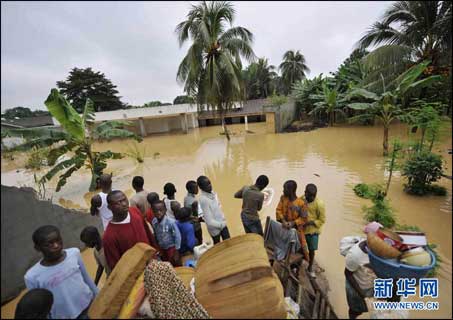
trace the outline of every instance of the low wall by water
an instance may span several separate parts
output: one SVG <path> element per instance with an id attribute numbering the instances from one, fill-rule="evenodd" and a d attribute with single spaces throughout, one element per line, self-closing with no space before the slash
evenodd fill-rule
<path id="1" fill-rule="evenodd" d="M 100 219 L 84 212 L 64 208 L 47 201 L 38 200 L 35 196 L 34 190 L 30 188 L 24 188 L 10 187 L 2 185 L 1 190 L 1 263 L 1 303 L 6 302 L 20 293 L 25 287 L 23 276 L 27 270 L 41 258 L 41 254 L 35 250 L 32 240 L 32 234 L 39 226 L 51 224 L 57 226 L 60 230 L 65 248 L 72 247 L 77 247 L 81 249 L 83 245 L 80 240 L 80 232 L 85 226 L 92 225 L 102 230 Z"/>
<path id="2" fill-rule="evenodd" d="M 274 133 L 281 133 L 289 125 L 295 120 L 296 116 L 296 109 L 295 102 L 290 99 L 289 98 L 288 102 L 278 107 L 272 106 L 265 106 L 263 110 L 266 112 L 266 120 L 269 126 L 274 126 Z M 270 131 L 270 128 L 267 130 Z"/>

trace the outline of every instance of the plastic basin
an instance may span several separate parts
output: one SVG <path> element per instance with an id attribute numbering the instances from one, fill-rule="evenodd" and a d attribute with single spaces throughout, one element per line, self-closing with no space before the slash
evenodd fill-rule
<path id="1" fill-rule="evenodd" d="M 417 266 L 413 266 L 401 263 L 397 261 L 386 259 L 379 257 L 373 253 L 369 248 L 368 250 L 368 254 L 371 266 L 375 273 L 379 278 L 391 278 L 395 279 L 404 278 L 414 278 L 418 279 L 423 278 L 432 268 L 433 270 L 436 260 L 434 253 L 429 249 L 425 248 L 429 253 L 431 257 L 431 265 L 421 267 Z"/>

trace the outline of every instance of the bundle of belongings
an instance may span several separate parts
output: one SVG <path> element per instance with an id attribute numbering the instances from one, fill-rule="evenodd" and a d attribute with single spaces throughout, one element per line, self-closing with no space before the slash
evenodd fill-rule
<path id="1" fill-rule="evenodd" d="M 271 219 L 269 223 L 268 230 L 265 236 L 265 244 L 274 248 L 273 253 L 273 258 L 278 261 L 283 260 L 286 256 L 290 243 L 293 242 L 292 254 L 298 252 L 301 247 L 301 245 L 298 234 L 296 229 L 287 229 L 283 228 L 280 222 L 275 221 Z"/>
<path id="2" fill-rule="evenodd" d="M 282 318 L 286 316 L 286 307 L 282 285 L 269 263 L 262 236 L 254 234 L 248 234 L 229 239 L 218 244 L 199 255 L 196 269 L 185 267 L 173 268 L 171 264 L 153 259 L 157 250 L 144 243 L 138 243 L 123 255 L 90 307 L 88 314 L 91 319 L 99 319 L 114 318 L 121 319 L 144 318 L 178 319 L 237 318 Z"/>
<path id="3" fill-rule="evenodd" d="M 170 263 L 151 259 L 155 252 L 154 248 L 144 243 L 138 243 L 126 252 L 115 267 L 98 295 L 90 307 L 88 314 L 91 319 L 109 319 L 154 318 L 173 319 L 194 318 L 205 319 L 209 318 L 208 313 L 193 295 L 191 291 L 177 275 Z"/>
<path id="4" fill-rule="evenodd" d="M 393 231 L 385 228 L 377 222 L 373 222 L 364 227 L 364 231 L 367 235 L 367 244 L 370 263 L 377 276 L 381 278 L 391 278 L 395 279 L 402 278 L 420 278 L 426 275 L 435 265 L 435 257 L 432 251 L 428 247 L 427 239 L 425 234 L 421 232 Z"/>

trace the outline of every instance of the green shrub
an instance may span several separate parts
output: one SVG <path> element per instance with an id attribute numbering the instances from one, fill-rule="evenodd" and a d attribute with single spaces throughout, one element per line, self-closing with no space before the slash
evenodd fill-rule
<path id="1" fill-rule="evenodd" d="M 437 185 L 430 185 L 429 188 L 429 193 L 435 195 L 442 196 L 446 196 L 447 194 L 447 189 L 445 187 Z"/>
<path id="2" fill-rule="evenodd" d="M 26 168 L 29 169 L 39 170 L 41 167 L 47 165 L 47 160 L 49 153 L 49 148 L 43 148 L 33 147 L 25 165 Z"/>
<path id="3" fill-rule="evenodd" d="M 376 197 L 376 196 L 379 192 L 383 192 L 383 188 L 382 186 L 378 184 L 373 184 L 369 185 L 367 184 L 361 183 L 356 185 L 355 185 L 353 189 L 356 195 L 360 197 L 368 199 L 372 199 Z"/>
<path id="4" fill-rule="evenodd" d="M 386 228 L 391 228 L 395 226 L 396 222 L 393 210 L 390 206 L 389 202 L 383 197 L 380 197 L 376 199 L 372 199 L 373 203 L 373 206 L 369 207 L 364 206 L 362 210 L 364 211 L 365 215 L 365 220 L 369 222 L 375 221 L 380 223 Z"/>
<path id="5" fill-rule="evenodd" d="M 442 159 L 440 155 L 425 151 L 421 151 L 416 153 L 403 164 L 402 175 L 408 179 L 408 183 L 405 186 L 405 191 L 410 194 L 419 195 L 423 195 L 431 193 L 433 189 L 432 190 L 431 184 L 441 178 L 442 170 Z M 436 188 L 434 189 L 436 192 L 440 190 Z"/>

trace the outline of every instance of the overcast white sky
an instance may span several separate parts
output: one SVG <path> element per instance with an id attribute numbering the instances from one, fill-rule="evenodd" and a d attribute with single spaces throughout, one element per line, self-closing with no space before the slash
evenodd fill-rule
<path id="1" fill-rule="evenodd" d="M 90 67 L 105 74 L 117 87 L 123 102 L 135 105 L 140 105 L 153 100 L 172 102 L 177 95 L 183 94 L 183 88 L 176 83 L 177 68 L 188 47 L 179 48 L 174 30 L 177 24 L 184 20 L 192 2 L 8 2 L 1 1 L 1 110 L 21 105 L 36 109 L 45 109 L 44 102 L 57 81 L 65 80 L 73 67 L 83 68 Z M 290 49 L 299 50 L 303 53 L 311 70 L 310 77 L 336 70 L 340 63 L 349 56 L 356 42 L 371 24 L 381 16 L 392 1 L 337 2 L 233 2 L 236 10 L 236 18 L 233 24 L 248 28 L 255 36 L 253 48 L 257 56 L 269 58 L 270 64 L 278 66 L 285 51 Z"/>

